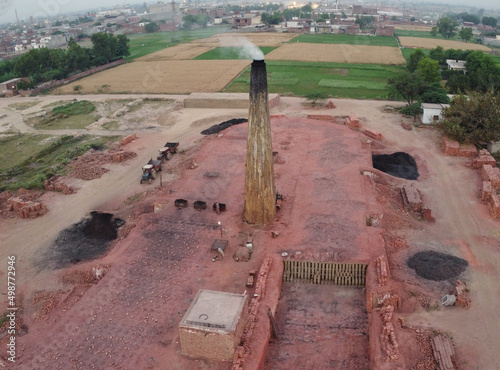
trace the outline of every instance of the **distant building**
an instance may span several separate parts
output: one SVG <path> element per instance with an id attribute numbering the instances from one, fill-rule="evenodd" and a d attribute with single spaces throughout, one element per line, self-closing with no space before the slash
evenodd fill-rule
<path id="1" fill-rule="evenodd" d="M 457 60 L 447 59 L 446 61 L 449 70 L 462 71 L 464 72 L 464 75 L 466 73 L 467 69 L 465 65 L 466 63 L 466 61 L 461 60 Z"/>
<path id="2" fill-rule="evenodd" d="M 432 124 L 437 122 L 442 119 L 442 109 L 447 108 L 451 105 L 447 104 L 440 104 L 426 103 L 422 103 L 421 106 L 423 112 L 421 120 L 423 124 Z"/>
<path id="3" fill-rule="evenodd" d="M 377 26 L 375 30 L 375 34 L 378 36 L 389 36 L 394 37 L 394 25 L 386 25 L 382 26 Z"/>
<path id="4" fill-rule="evenodd" d="M 180 10 L 179 4 L 174 3 L 173 1 L 168 3 L 163 2 L 159 2 L 156 4 L 149 5 L 149 13 L 153 13 L 172 12 L 176 12 Z"/>
<path id="5" fill-rule="evenodd" d="M 29 78 L 16 78 L 0 83 L 0 93 L 10 95 L 18 95 L 17 84 L 22 80 L 29 82 Z"/>

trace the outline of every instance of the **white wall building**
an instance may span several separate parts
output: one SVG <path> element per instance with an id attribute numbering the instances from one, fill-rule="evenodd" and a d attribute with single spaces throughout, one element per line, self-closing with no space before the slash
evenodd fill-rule
<path id="1" fill-rule="evenodd" d="M 421 120 L 423 124 L 433 124 L 437 122 L 442 119 L 442 109 L 447 108 L 451 105 L 447 104 L 440 104 L 426 103 L 422 103 L 421 107 L 422 107 L 423 112 Z"/>

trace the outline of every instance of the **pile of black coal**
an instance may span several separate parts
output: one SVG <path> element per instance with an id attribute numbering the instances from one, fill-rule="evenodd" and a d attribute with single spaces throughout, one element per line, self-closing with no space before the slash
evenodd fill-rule
<path id="1" fill-rule="evenodd" d="M 201 134 L 206 135 L 216 134 L 234 125 L 240 124 L 248 121 L 244 118 L 240 118 L 238 119 L 232 119 L 221 123 L 217 125 L 211 126 L 211 127 L 207 129 L 202 131 Z"/>
<path id="2" fill-rule="evenodd" d="M 60 233 L 47 253 L 44 260 L 47 266 L 58 268 L 77 262 L 91 260 L 100 256 L 106 253 L 111 241 L 117 238 L 117 229 L 125 223 L 120 219 L 114 219 L 112 213 L 104 213 L 93 211 L 90 216 L 74 224 L 62 231 Z"/>
<path id="3" fill-rule="evenodd" d="M 415 254 L 410 258 L 408 259 L 407 264 L 410 268 L 414 269 L 417 275 L 428 280 L 441 281 L 443 280 L 454 279 L 467 269 L 468 263 L 466 260 L 455 256 L 434 251 L 423 251 Z"/>
<path id="4" fill-rule="evenodd" d="M 418 168 L 415 159 L 410 155 L 406 153 L 402 152 L 398 152 L 391 154 L 386 154 L 372 155 L 373 167 L 383 172 L 393 176 L 410 180 L 415 180 L 419 177 Z"/>

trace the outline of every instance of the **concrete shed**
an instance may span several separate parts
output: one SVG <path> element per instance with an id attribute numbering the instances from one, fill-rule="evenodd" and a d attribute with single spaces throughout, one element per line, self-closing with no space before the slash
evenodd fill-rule
<path id="1" fill-rule="evenodd" d="M 195 358 L 200 358 L 215 361 L 232 361 L 235 350 L 240 342 L 247 316 L 247 295 L 205 290 L 199 290 L 195 298 L 179 324 L 180 341 L 182 354 Z"/>
<path id="2" fill-rule="evenodd" d="M 442 110 L 449 107 L 449 104 L 440 104 L 426 103 L 422 103 L 421 107 L 422 107 L 423 112 L 422 116 L 422 120 L 421 118 L 423 124 L 433 124 L 442 119 Z"/>

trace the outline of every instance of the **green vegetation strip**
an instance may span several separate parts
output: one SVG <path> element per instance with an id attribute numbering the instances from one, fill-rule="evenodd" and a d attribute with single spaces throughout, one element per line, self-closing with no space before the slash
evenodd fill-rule
<path id="1" fill-rule="evenodd" d="M 217 47 L 192 59 L 195 60 L 232 60 L 247 59 L 251 60 L 252 58 L 247 54 L 243 48 L 239 47 Z M 264 55 L 277 48 L 273 47 L 260 47 L 260 49 Z"/>
<path id="2" fill-rule="evenodd" d="M 37 135 L 19 134 L 14 136 L 0 139 L 0 191 L 9 190 L 16 190 L 20 188 L 29 189 L 43 189 L 45 180 L 55 175 L 65 174 L 66 166 L 72 158 L 78 157 L 91 148 L 102 149 L 106 145 L 119 139 L 119 136 L 107 137 L 93 137 L 89 135 L 50 137 L 46 135 Z"/>
<path id="3" fill-rule="evenodd" d="M 398 47 L 398 43 L 394 37 L 386 36 L 363 36 L 339 34 L 302 34 L 295 38 L 290 42 L 320 43 L 340 44 L 365 45 L 376 46 L 383 46 Z"/>
<path id="4" fill-rule="evenodd" d="M 392 66 L 357 64 L 326 63 L 266 61 L 268 76 L 268 87 L 270 93 L 279 93 L 283 95 L 304 96 L 316 92 L 322 92 L 332 97 L 362 99 L 386 99 L 388 92 L 386 84 L 388 79 L 404 71 L 404 67 Z M 249 67 L 223 91 L 228 92 L 248 92 L 249 87 L 250 69 Z"/>
<path id="5" fill-rule="evenodd" d="M 93 102 L 85 101 L 79 101 L 73 102 L 63 105 L 55 106 L 48 114 L 41 118 L 37 117 L 29 120 L 28 122 L 38 129 L 48 129 L 52 130 L 69 129 L 83 129 L 89 125 L 96 121 L 96 117 L 92 114 L 95 110 L 95 106 Z"/>
<path id="6" fill-rule="evenodd" d="M 160 50 L 180 44 L 190 42 L 199 39 L 207 38 L 218 33 L 225 32 L 229 28 L 225 26 L 223 27 L 213 27 L 201 29 L 185 31 L 177 31 L 161 32 L 129 35 L 130 55 L 125 59 L 128 61 L 135 59 Z"/>

